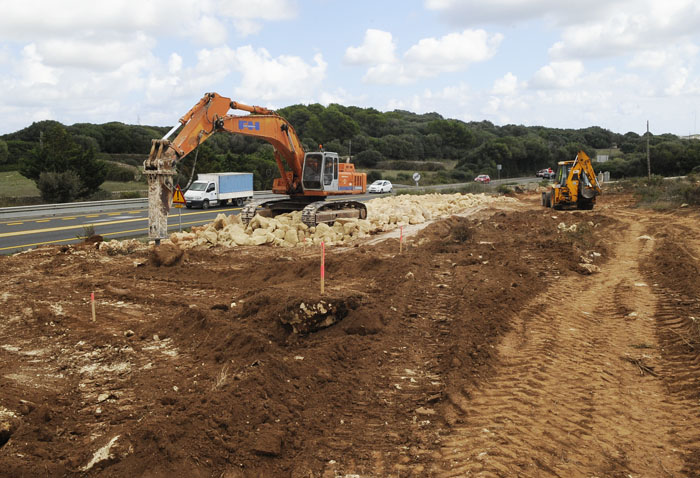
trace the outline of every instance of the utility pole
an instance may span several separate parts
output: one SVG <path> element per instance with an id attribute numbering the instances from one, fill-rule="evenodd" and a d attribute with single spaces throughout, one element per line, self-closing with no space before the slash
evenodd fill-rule
<path id="1" fill-rule="evenodd" d="M 648 177 L 648 179 L 651 179 L 651 169 L 650 162 L 649 141 L 649 135 L 650 137 L 649 130 L 649 120 L 647 120 L 647 136 L 646 140 L 647 152 L 646 150 L 647 156 Z"/>

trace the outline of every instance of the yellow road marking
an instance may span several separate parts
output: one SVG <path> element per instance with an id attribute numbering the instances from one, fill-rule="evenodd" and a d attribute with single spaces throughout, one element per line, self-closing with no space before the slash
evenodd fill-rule
<path id="1" fill-rule="evenodd" d="M 18 249 L 37 246 L 53 244 L 64 242 L 76 241 L 76 238 L 70 238 L 66 239 L 42 242 L 35 243 L 19 245 L 0 248 L 0 251 L 12 249 Z M 148 228 L 140 228 L 138 229 L 101 234 L 103 237 L 107 236 L 136 233 L 137 232 L 143 232 L 148 230 Z M 182 225 L 193 225 L 202 223 L 202 220 L 199 221 L 183 222 Z M 173 229 L 179 227 L 176 223 L 168 226 L 169 229 Z"/>
<path id="2" fill-rule="evenodd" d="M 41 220 L 36 220 L 33 222 L 38 223 L 43 223 L 48 222 L 51 220 L 49 219 L 45 219 Z"/>
<path id="3" fill-rule="evenodd" d="M 77 218 L 75 217 L 62 217 L 59 219 L 64 220 L 74 220 Z"/>
<path id="4" fill-rule="evenodd" d="M 16 225 L 20 225 L 24 223 L 22 222 L 12 222 L 14 223 L 10 223 L 6 224 L 9 226 Z"/>
<path id="5" fill-rule="evenodd" d="M 86 215 L 83 217 L 90 218 L 99 217 L 99 214 L 92 214 L 88 215 Z"/>
<path id="6" fill-rule="evenodd" d="M 81 229 L 88 224 L 82 224 L 78 225 L 75 225 L 49 228 L 30 230 L 12 232 L 4 233 L 0 233 L 0 238 L 49 232 L 77 229 Z M 148 217 L 142 217 L 138 218 L 134 218 L 90 224 L 94 226 L 98 226 L 120 224 L 142 221 L 147 221 Z M 218 211 L 205 210 L 207 211 L 185 213 L 181 216 L 186 216 L 216 213 Z M 236 208 L 232 209 L 228 209 L 222 211 L 240 210 L 240 208 Z M 178 215 L 174 214 L 168 217 L 175 217 Z M 117 232 L 119 235 L 121 232 Z"/>

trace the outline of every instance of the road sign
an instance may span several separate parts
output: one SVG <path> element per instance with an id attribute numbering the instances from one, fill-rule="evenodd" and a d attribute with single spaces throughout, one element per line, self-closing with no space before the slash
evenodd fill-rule
<path id="1" fill-rule="evenodd" d="M 186 205 L 186 202 L 179 186 L 178 184 L 174 193 L 172 202 L 175 208 L 181 208 Z"/>
<path id="2" fill-rule="evenodd" d="M 413 175 L 413 180 L 415 181 L 416 185 L 417 187 L 418 185 L 418 183 L 421 178 L 421 177 L 420 173 L 416 172 Z"/>

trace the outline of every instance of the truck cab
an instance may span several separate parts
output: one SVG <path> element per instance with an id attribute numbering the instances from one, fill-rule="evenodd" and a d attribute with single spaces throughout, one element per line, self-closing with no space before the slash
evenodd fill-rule
<path id="1" fill-rule="evenodd" d="M 218 204 L 218 196 L 215 182 L 198 180 L 193 182 L 184 194 L 187 208 L 196 207 L 201 207 L 205 209 L 211 206 Z"/>

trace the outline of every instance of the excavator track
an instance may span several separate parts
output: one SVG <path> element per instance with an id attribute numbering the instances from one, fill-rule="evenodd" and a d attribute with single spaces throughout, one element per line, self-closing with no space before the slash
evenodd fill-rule
<path id="1" fill-rule="evenodd" d="M 349 201 L 316 201 L 306 206 L 302 211 L 302 222 L 308 226 L 313 227 L 321 223 L 333 224 L 337 218 L 348 218 L 365 219 L 367 216 L 366 206 L 361 202 L 348 200 Z"/>
<path id="2" fill-rule="evenodd" d="M 338 218 L 352 218 L 365 219 L 367 215 L 366 207 L 362 202 L 349 200 L 343 201 L 316 201 L 309 203 L 307 198 L 282 198 L 284 199 L 254 201 L 245 206 L 240 212 L 242 222 L 247 225 L 257 213 L 262 216 L 269 217 L 284 213 L 301 210 L 303 223 L 310 227 L 323 223 L 333 224 Z"/>

